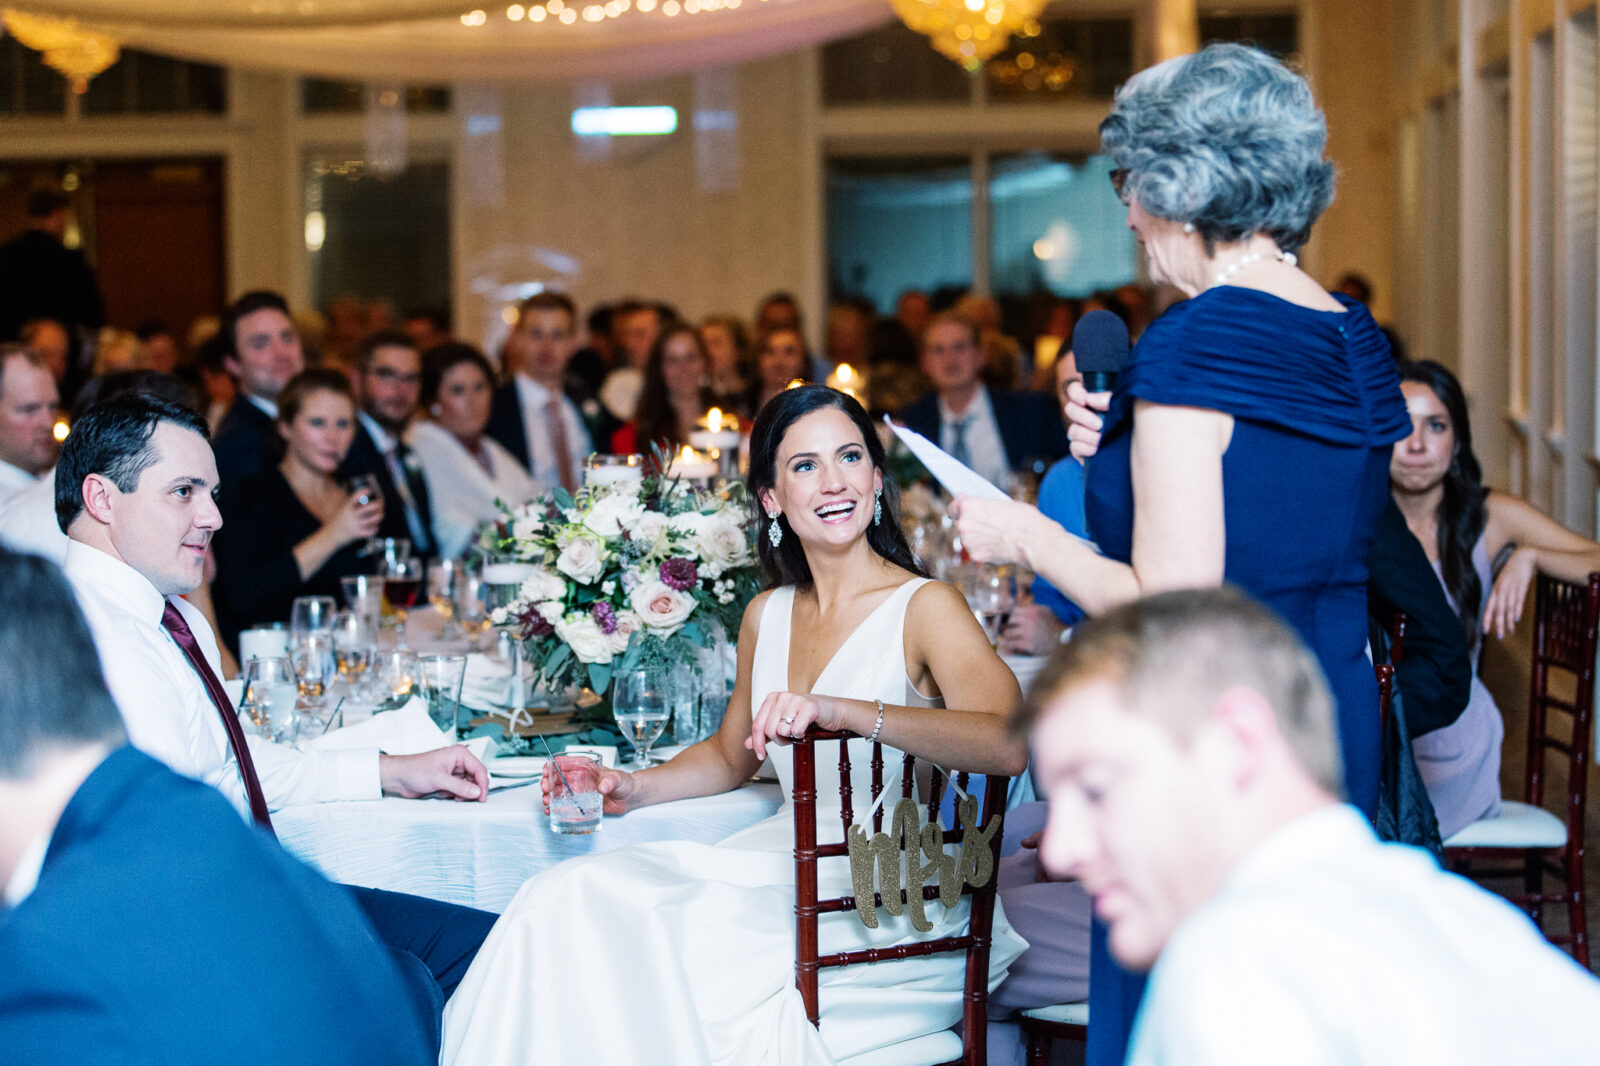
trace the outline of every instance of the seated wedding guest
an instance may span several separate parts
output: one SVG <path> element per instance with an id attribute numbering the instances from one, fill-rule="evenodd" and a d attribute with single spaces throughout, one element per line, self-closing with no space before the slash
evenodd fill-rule
<path id="1" fill-rule="evenodd" d="M 58 445 L 53 433 L 59 399 L 55 379 L 41 358 L 29 349 L 17 344 L 0 344 L 0 502 L 36 483 L 55 461 Z"/>
<path id="2" fill-rule="evenodd" d="M 366 473 L 375 477 L 385 502 L 384 515 L 376 536 L 410 540 L 414 555 L 428 557 L 436 554 L 429 486 L 405 439 L 406 428 L 419 410 L 423 360 L 407 335 L 394 331 L 379 331 L 362 340 L 357 352 L 356 377 L 360 402 L 355 435 L 339 474 L 345 479 Z"/>
<path id="3" fill-rule="evenodd" d="M 830 307 L 825 323 L 824 358 L 830 367 L 845 363 L 858 370 L 865 370 L 869 361 L 869 333 L 875 317 L 856 303 L 847 302 Z"/>
<path id="4" fill-rule="evenodd" d="M 219 678 L 216 638 L 200 612 L 182 598 L 202 581 L 207 546 L 222 520 L 213 498 L 218 478 L 204 420 L 187 408 L 142 396 L 126 396 L 92 407 L 74 427 L 58 463 L 56 504 L 59 523 L 70 539 L 64 570 L 87 620 L 107 679 L 133 745 L 177 771 L 214 787 L 262 826 L 270 829 L 270 810 L 294 803 L 442 795 L 472 801 L 487 796 L 487 775 L 482 765 L 461 745 L 398 758 L 371 749 L 350 751 L 297 750 L 244 732 Z M 389 948 L 417 957 L 437 985 L 436 1009 L 452 993 L 494 920 L 491 914 L 392 892 L 352 887 L 350 891 Z"/>
<path id="5" fill-rule="evenodd" d="M 635 420 L 625 424 L 612 435 L 610 446 L 612 452 L 649 454 L 653 445 L 659 445 L 670 455 L 689 443 L 689 436 L 715 401 L 707 385 L 709 362 L 698 333 L 688 325 L 677 325 L 662 333 L 645 367 L 644 388 Z"/>
<path id="6" fill-rule="evenodd" d="M 642 394 L 644 368 L 666 322 L 660 305 L 633 300 L 626 300 L 612 307 L 612 336 L 615 364 L 606 377 L 597 395 L 604 409 L 619 422 L 626 422 L 634 417 Z"/>
<path id="7" fill-rule="evenodd" d="M 1002 391 L 1017 390 L 1025 379 L 1024 374 L 1031 378 L 1032 367 L 1023 367 L 1020 346 L 1017 340 L 1003 333 L 999 303 L 992 298 L 970 293 L 961 298 L 953 309 L 954 313 L 973 322 L 979 330 L 979 342 L 985 356 L 982 372 L 983 381 L 991 388 Z"/>
<path id="8" fill-rule="evenodd" d="M 429 350 L 423 362 L 421 403 L 429 418 L 412 424 L 408 442 L 432 491 L 434 529 L 441 558 L 458 558 L 466 551 L 479 525 L 502 516 L 501 505 L 517 507 L 538 496 L 539 486 L 507 450 L 483 433 L 488 422 L 493 389 L 492 367 L 479 350 L 461 342 L 451 342 Z"/>
<path id="9" fill-rule="evenodd" d="M 1052 462 L 1066 454 L 1068 445 L 1058 405 L 1045 393 L 992 391 L 983 381 L 985 358 L 978 325 L 952 312 L 935 315 L 923 335 L 921 365 L 937 392 L 901 410 L 899 419 L 1003 490 L 1011 483 L 1013 472 Z"/>
<path id="10" fill-rule="evenodd" d="M 751 417 L 741 409 L 744 391 L 747 387 L 751 349 L 748 330 L 742 320 L 732 315 L 713 315 L 700 322 L 699 333 L 710 363 L 710 387 L 717 404 L 725 410 L 743 417 Z"/>
<path id="11" fill-rule="evenodd" d="M 418 352 L 424 351 L 453 339 L 450 312 L 444 307 L 414 308 L 403 315 L 402 329 Z"/>
<path id="12" fill-rule="evenodd" d="M 892 415 L 931 394 L 933 390 L 932 384 L 920 366 L 920 346 L 917 337 L 897 317 L 880 318 L 869 331 L 868 386 L 869 407 L 874 416 Z"/>
<path id="13" fill-rule="evenodd" d="M 1589 573 L 1600 569 L 1600 545 L 1561 526 L 1521 499 L 1486 489 L 1472 447 L 1466 402 L 1458 381 L 1450 371 L 1433 361 L 1401 366 L 1402 387 L 1411 419 L 1412 434 L 1394 446 L 1390 472 L 1391 489 L 1409 527 L 1426 552 L 1458 616 L 1476 663 L 1485 636 L 1507 637 L 1521 618 L 1535 573 L 1585 585 Z M 1501 808 L 1500 767 L 1504 727 L 1500 711 L 1474 669 L 1469 703 L 1455 722 L 1417 737 L 1412 747 L 1444 838 Z M 1496 577 L 1491 577 L 1491 562 L 1510 549 Z"/>
<path id="14" fill-rule="evenodd" d="M 597 396 L 616 359 L 613 335 L 613 319 L 611 305 L 601 305 L 591 309 L 584 322 L 586 336 L 584 345 L 575 352 L 568 365 L 567 376 L 587 396 Z"/>
<path id="15" fill-rule="evenodd" d="M 896 304 L 895 318 L 911 333 L 913 337 L 919 340 L 932 314 L 932 303 L 927 293 L 921 290 L 910 289 L 901 293 Z"/>
<path id="16" fill-rule="evenodd" d="M 794 814 L 787 803 L 776 815 L 715 846 L 670 842 L 592 854 L 553 866 L 527 882 L 494 928 L 446 1015 L 444 1062 L 452 1065 L 532 1062 L 822 1064 L 946 1029 L 960 1019 L 965 959 L 959 954 L 880 962 L 876 966 L 822 971 L 821 1030 L 809 1023 L 794 977 Z M 885 766 L 900 766 L 900 750 L 949 768 L 1013 774 L 1024 767 L 1023 752 L 1006 741 L 1004 716 L 1019 697 L 1015 678 L 995 654 L 958 591 L 923 577 L 899 527 L 894 486 L 883 477 L 884 452 L 874 425 L 857 402 L 836 390 L 815 386 L 784 391 L 755 420 L 749 478 L 761 560 L 772 587 L 750 602 L 739 636 L 737 681 L 719 732 L 660 766 L 632 773 L 607 769 L 597 786 L 613 815 L 652 804 L 736 789 L 770 756 L 787 797 L 794 787 L 790 738 L 812 726 L 851 730 L 857 811 L 870 787 L 869 738 L 883 742 Z M 821 943 L 861 949 L 887 947 L 911 935 L 910 916 L 880 913 L 874 930 L 849 913 L 822 918 Z M 996 983 L 1023 948 L 997 907 L 990 959 L 990 981 Z M 817 773 L 818 825 L 838 819 L 842 801 L 838 774 Z M 930 936 L 957 935 L 967 927 L 967 902 L 952 908 L 929 904 Z M 823 859 L 817 871 L 823 896 L 850 891 L 849 863 Z"/>
<path id="17" fill-rule="evenodd" d="M 784 291 L 775 291 L 764 297 L 758 305 L 754 321 L 754 327 L 757 332 L 763 334 L 779 328 L 785 328 L 803 335 L 803 325 L 802 314 L 797 300 L 791 293 Z"/>
<path id="18" fill-rule="evenodd" d="M 1081 878 L 1110 928 L 1110 951 L 1127 967 L 1152 970 L 1127 1061 L 1132 1066 L 1284 1062 L 1496 1066 L 1514 1062 L 1569 1066 L 1592 1062 L 1600 1039 L 1600 983 L 1546 941 L 1523 913 L 1464 879 L 1442 872 L 1426 852 L 1378 841 L 1360 812 L 1344 803 L 1334 699 L 1315 657 L 1280 619 L 1235 589 L 1169 592 L 1121 607 L 1084 623 L 1038 678 L 1015 725 L 1029 732 L 1051 813 L 1039 852 L 1049 870 Z"/>
<path id="19" fill-rule="evenodd" d="M 808 383 L 812 381 L 812 361 L 802 334 L 798 330 L 787 327 L 779 327 L 758 335 L 755 347 L 755 373 L 747 389 L 744 407 L 753 417 L 757 417 L 767 402 L 797 381 Z"/>
<path id="20" fill-rule="evenodd" d="M 72 340 L 66 328 L 57 320 L 46 318 L 37 318 L 24 323 L 18 333 L 18 341 L 39 356 L 49 370 L 58 387 L 64 382 L 71 363 Z"/>
<path id="21" fill-rule="evenodd" d="M 216 430 L 214 446 L 225 501 L 243 487 L 245 482 L 277 465 L 283 451 L 276 424 L 278 396 L 289 380 L 305 368 L 305 359 L 285 298 L 271 291 L 251 291 L 240 297 L 225 311 L 218 335 L 222 343 L 222 365 L 237 383 L 237 396 Z"/>
<path id="22" fill-rule="evenodd" d="M 1061 640 L 1065 630 L 1083 617 L 1083 611 L 1042 576 L 1035 576 L 1032 585 L 1032 602 L 1020 605 L 1013 610 L 1001 634 L 1000 651 L 1007 654 L 1041 655 L 1050 653 Z M 1077 457 L 1067 454 L 1052 464 L 1040 483 L 1037 504 L 1039 512 L 1060 524 L 1064 530 L 1079 537 L 1090 540 L 1084 510 L 1084 467 Z M 1063 411 L 1068 400 L 1067 389 L 1073 383 L 1082 381 L 1073 351 L 1069 347 L 1061 350 L 1052 363 L 1058 401 Z"/>
<path id="23" fill-rule="evenodd" d="M 567 388 L 565 374 L 576 347 L 576 307 L 568 296 L 553 292 L 541 292 L 524 300 L 505 348 L 508 378 L 494 393 L 487 435 L 499 443 L 527 469 L 542 493 L 558 485 L 573 491 L 582 484 L 582 461 L 591 451 L 592 430 L 608 440 L 613 425 L 587 426 L 580 408 L 583 398 Z"/>
<path id="24" fill-rule="evenodd" d="M 309 1062 L 366 1066 L 433 1063 L 434 1023 L 421 982 L 411 986 L 349 895 L 288 855 L 267 836 L 250 829 L 213 789 L 176 774 L 131 746 L 101 672 L 87 625 L 59 571 L 43 560 L 0 550 L 0 810 L 0 886 L 0 1058 L 13 1063 L 94 1064 L 144 1062 L 180 1066 Z M 221 1002 L 208 989 L 226 990 Z"/>
<path id="25" fill-rule="evenodd" d="M 253 477 L 222 501 L 222 516 L 230 527 L 214 539 L 217 574 L 213 590 L 223 643 L 237 652 L 238 632 L 258 623 L 288 620 L 294 598 L 313 595 L 341 597 L 341 577 L 371 572 L 372 562 L 359 554 L 366 541 L 377 534 L 387 502 L 351 492 L 338 474 L 355 434 L 355 405 L 348 380 L 341 371 L 322 368 L 302 372 L 288 383 L 279 396 L 277 426 L 285 445 L 283 459 L 273 467 Z"/>

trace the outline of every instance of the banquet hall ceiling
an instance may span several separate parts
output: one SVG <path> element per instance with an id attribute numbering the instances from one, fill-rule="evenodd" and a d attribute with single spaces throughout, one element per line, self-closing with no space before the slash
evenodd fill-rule
<path id="1" fill-rule="evenodd" d="M 790 51 L 867 29 L 895 18 L 888 0 L 664 0 L 553 3 L 547 11 L 553 16 L 564 6 L 580 15 L 573 19 L 520 17 L 522 12 L 546 3 L 511 7 L 472 0 L 27 0 L 17 8 L 36 14 L 79 18 L 84 28 L 107 33 L 123 46 L 242 68 L 385 82 L 509 81 L 550 82 L 588 80 L 621 81 L 731 65 Z"/>

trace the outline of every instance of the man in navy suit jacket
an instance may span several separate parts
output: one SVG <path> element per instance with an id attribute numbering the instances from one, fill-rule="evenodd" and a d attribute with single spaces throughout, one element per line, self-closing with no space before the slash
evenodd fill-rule
<path id="1" fill-rule="evenodd" d="M 1067 454 L 1068 444 L 1058 407 L 1049 395 L 1031 392 L 990 392 L 980 379 L 985 357 L 977 324 L 950 311 L 931 318 L 922 340 L 921 366 L 938 391 L 904 408 L 898 414 L 902 422 L 955 456 L 1003 489 L 1013 473 L 1028 470 L 1042 471 L 1051 463 Z"/>
<path id="2" fill-rule="evenodd" d="M 435 555 L 430 497 L 426 480 L 404 440 L 405 430 L 419 408 L 422 376 L 422 358 L 407 334 L 382 330 L 362 342 L 357 357 L 361 404 L 354 438 L 339 472 L 345 478 L 367 473 L 376 477 L 385 502 L 385 512 L 376 536 L 410 540 L 414 555 L 428 557 Z M 397 482 L 397 476 L 404 481 L 403 489 Z"/>
<path id="3" fill-rule="evenodd" d="M 105 685 L 85 621 L 59 571 L 40 558 L 0 551 L 0 810 L 0 880 L 6 888 L 0 920 L 0 1062 L 66 1064 L 160 1063 L 164 1066 L 274 1066 L 288 1062 L 418 1066 L 437 1061 L 426 974 L 407 980 L 349 895 L 288 856 L 269 836 L 244 824 L 223 797 L 128 746 L 119 713 Z"/>
<path id="4" fill-rule="evenodd" d="M 289 380 L 304 369 L 304 354 L 285 299 L 277 293 L 263 290 L 246 293 L 226 309 L 219 332 L 226 347 L 222 365 L 236 380 L 239 394 L 217 428 L 213 443 L 220 477 L 223 509 L 229 511 L 227 496 L 251 477 L 277 464 L 283 450 L 276 423 L 278 395 Z"/>

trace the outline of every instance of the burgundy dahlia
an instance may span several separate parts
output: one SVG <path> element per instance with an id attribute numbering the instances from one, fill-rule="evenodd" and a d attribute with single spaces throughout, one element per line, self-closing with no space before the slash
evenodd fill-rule
<path id="1" fill-rule="evenodd" d="M 616 614 L 614 608 L 607 602 L 597 602 L 592 605 L 591 612 L 602 633 L 609 636 L 616 632 L 617 626 Z"/>
<path id="2" fill-rule="evenodd" d="M 680 557 L 674 557 L 663 562 L 659 568 L 659 575 L 663 583 L 677 591 L 687 591 L 698 582 L 698 572 L 696 563 L 691 559 Z"/>
<path id="3" fill-rule="evenodd" d="M 535 607 L 529 607 L 520 617 L 523 639 L 541 639 L 550 635 L 554 632 L 554 628 L 538 611 Z"/>

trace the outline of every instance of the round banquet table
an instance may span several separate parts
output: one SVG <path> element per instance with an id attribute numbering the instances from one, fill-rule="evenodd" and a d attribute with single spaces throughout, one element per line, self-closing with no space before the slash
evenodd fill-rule
<path id="1" fill-rule="evenodd" d="M 550 832 L 536 783 L 495 792 L 484 803 L 388 798 L 379 801 L 326 803 L 285 807 L 273 814 L 273 825 L 283 846 L 336 882 L 406 892 L 500 913 L 530 876 L 566 858 L 656 841 L 682 840 L 712 845 L 777 812 L 784 800 L 775 782 L 750 782 L 729 793 L 657 805 L 604 819 L 601 832 L 585 836 L 559 836 Z M 422 653 L 464 653 L 465 642 L 442 642 L 437 638 L 442 621 L 430 607 L 412 612 L 408 625 L 408 642 Z M 1046 658 L 1005 656 L 1025 689 Z M 1011 805 L 1033 796 L 1026 774 L 1013 783 Z M 385 633 L 384 645 L 393 645 L 393 635 Z"/>
<path id="2" fill-rule="evenodd" d="M 776 783 L 751 782 L 729 793 L 662 804 L 605 819 L 601 831 L 581 837 L 552 834 L 541 808 L 539 785 L 535 784 L 496 792 L 484 803 L 389 798 L 378 801 L 312 804 L 286 807 L 273 814 L 273 825 L 283 846 L 336 882 L 401 891 L 500 913 L 528 877 L 566 858 L 648 842 L 674 840 L 713 844 L 777 812 L 783 801 Z"/>

